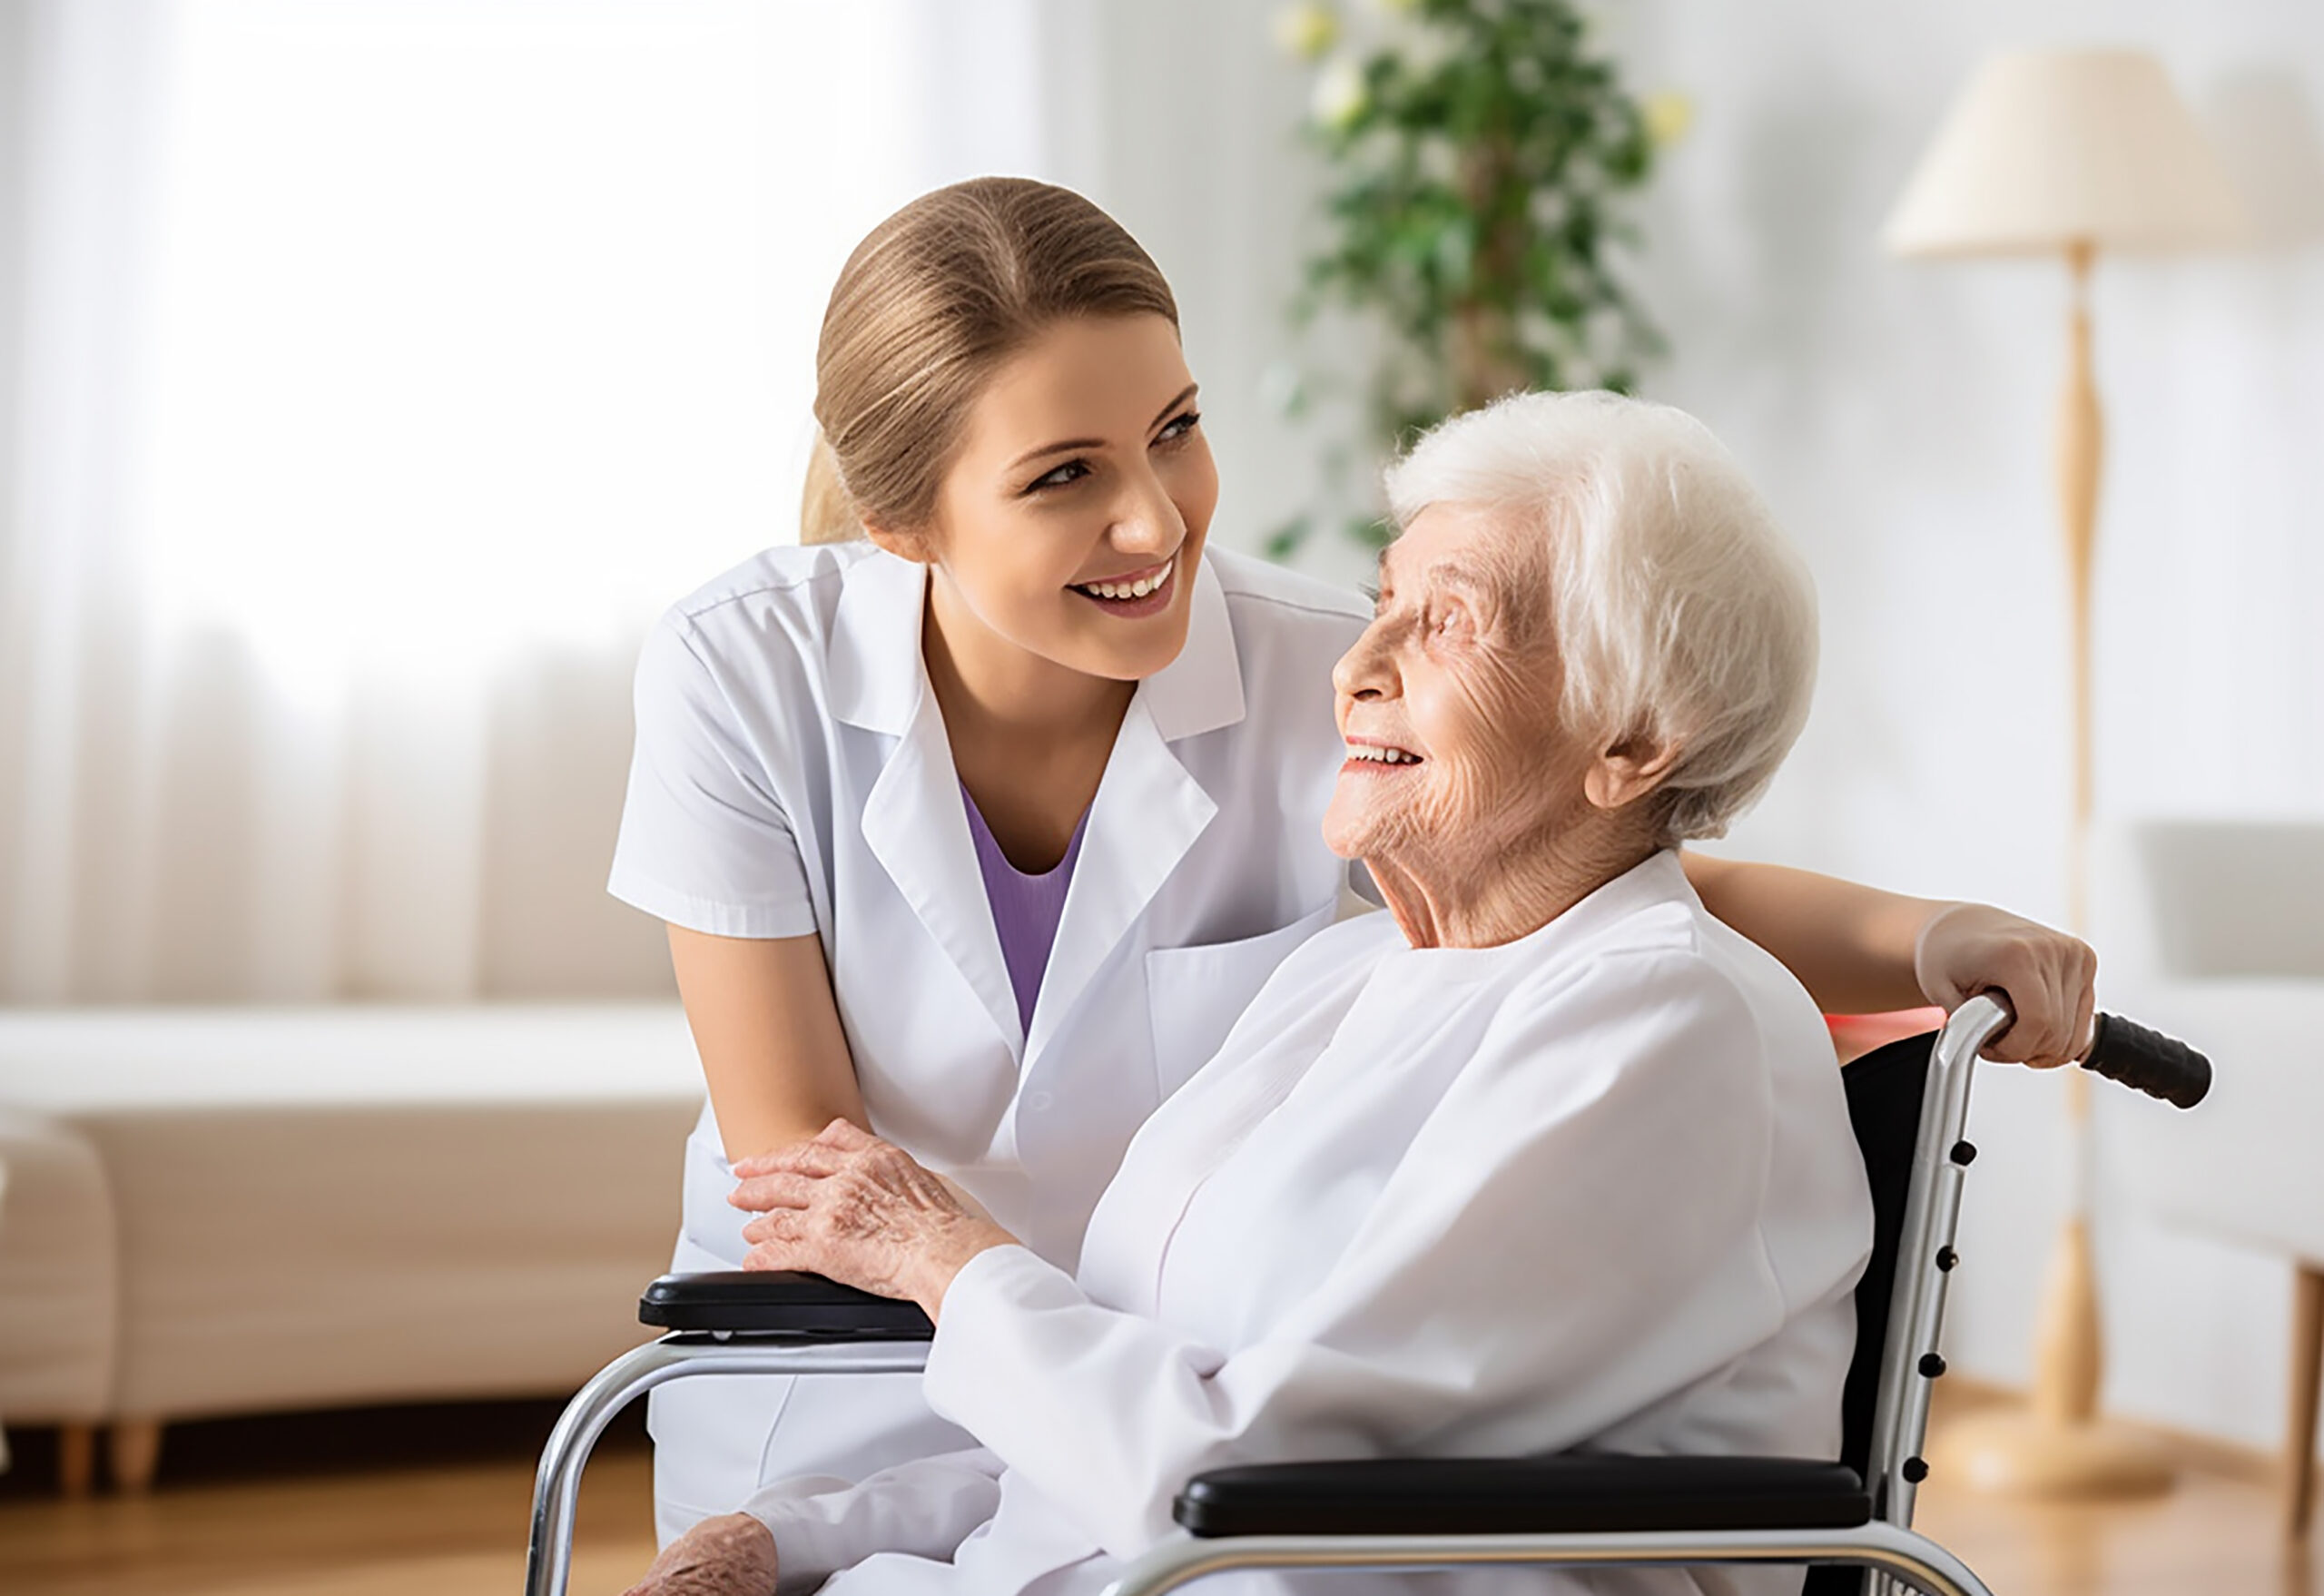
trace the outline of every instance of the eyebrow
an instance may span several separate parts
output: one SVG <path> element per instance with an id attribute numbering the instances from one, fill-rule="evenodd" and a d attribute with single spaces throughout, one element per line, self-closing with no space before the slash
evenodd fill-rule
<path id="1" fill-rule="evenodd" d="M 1424 574 L 1426 577 L 1457 584 L 1478 589 L 1492 590 L 1494 586 L 1493 576 L 1488 569 L 1473 561 L 1460 559 L 1444 559 L 1428 566 Z M 1384 586 L 1390 577 L 1389 562 L 1393 548 L 1393 545 L 1380 550 L 1375 561 L 1375 580 Z"/>
<path id="2" fill-rule="evenodd" d="M 1051 455 L 1086 449 L 1094 449 L 1105 448 L 1107 439 L 1086 438 L 1063 440 L 1033 449 L 1017 458 L 1008 468 L 1012 471 L 1032 461 Z M 1195 397 L 1199 385 L 1190 384 L 1165 406 L 1149 427 L 1149 431 L 1159 428 Z"/>
<path id="3" fill-rule="evenodd" d="M 1497 588 L 1492 574 L 1474 562 L 1455 559 L 1437 562 L 1430 566 L 1428 574 L 1433 578 L 1477 590 L 1491 592 Z"/>

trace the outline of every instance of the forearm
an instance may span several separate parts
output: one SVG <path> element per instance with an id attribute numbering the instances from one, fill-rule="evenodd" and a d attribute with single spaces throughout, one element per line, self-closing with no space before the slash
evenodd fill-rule
<path id="1" fill-rule="evenodd" d="M 980 1256 L 938 1326 L 924 1377 L 924 1393 L 936 1413 L 965 1427 L 1067 1513 L 1093 1543 L 1118 1556 L 1132 1555 L 1168 1532 L 1170 1499 L 1221 1436 L 1241 1431 L 1247 1410 L 1212 1383 L 1225 1358 L 1157 1320 L 1101 1307 L 1086 1297 L 1071 1276 L 1020 1247 Z"/>
<path id="2" fill-rule="evenodd" d="M 834 1119 L 843 1118 L 861 1126 L 863 1117 L 861 1106 L 851 1108 L 803 1097 L 770 1103 L 766 1094 L 753 1091 L 721 1091 L 714 1083 L 710 1091 L 713 1112 L 731 1167 L 811 1138 Z"/>
<path id="3" fill-rule="evenodd" d="M 1915 973 L 1915 957 L 1921 931 L 1948 902 L 1909 897 L 1808 872 L 1772 865 L 1714 858 L 1689 850 L 1681 854 L 1690 882 L 1710 913 L 1772 954 L 1787 968 L 1827 1013 L 1872 1013 L 1918 1007 L 1929 1001 Z"/>
<path id="4" fill-rule="evenodd" d="M 983 1253 L 1002 1247 L 1023 1246 L 1021 1241 L 979 1211 L 950 1217 L 896 1247 L 901 1266 L 898 1278 L 891 1283 L 858 1283 L 920 1305 L 933 1325 L 941 1323 L 946 1297 L 952 1284 L 965 1266 Z M 973 1202 L 958 1186 L 944 1181 L 947 1189 L 962 1200 Z"/>
<path id="5" fill-rule="evenodd" d="M 989 1452 L 975 1450 L 913 1460 L 852 1484 L 832 1477 L 779 1481 L 761 1489 L 741 1510 L 767 1528 L 775 1542 L 780 1576 L 777 1596 L 793 1596 L 813 1591 L 832 1574 L 881 1552 L 901 1552 L 941 1562 L 950 1560 L 969 1533 L 991 1518 L 998 1506 L 1000 1460 Z"/>
<path id="6" fill-rule="evenodd" d="M 805 1140 L 839 1118 L 866 1127 L 864 1109 L 817 937 L 752 941 L 711 936 L 673 926 L 668 930 L 674 969 L 704 1073 L 724 1148 L 734 1163 Z"/>

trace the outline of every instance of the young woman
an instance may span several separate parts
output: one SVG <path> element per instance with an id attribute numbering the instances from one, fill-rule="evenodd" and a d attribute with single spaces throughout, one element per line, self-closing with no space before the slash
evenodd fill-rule
<path id="1" fill-rule="evenodd" d="M 1348 868 L 1323 844 L 1320 822 L 1347 751 L 1334 725 L 1331 668 L 1370 619 L 1361 598 L 1205 546 L 1218 489 L 1167 282 L 1128 233 L 1079 195 L 1025 180 L 983 179 L 924 195 L 873 231 L 842 271 L 822 330 L 815 410 L 827 448 L 808 498 L 807 547 L 768 550 L 675 606 L 646 643 L 638 670 L 635 760 L 610 889 L 665 921 L 712 1101 L 688 1148 L 677 1269 L 739 1268 L 746 1252 L 731 1164 L 807 1138 L 840 1117 L 901 1146 L 1051 1264 L 1071 1270 L 1088 1215 L 1137 1126 L 1217 1045 L 1275 965 L 1334 916 Z M 2070 1057 L 2089 1023 L 2094 961 L 2081 943 L 1990 909 L 1907 899 L 1799 872 L 1686 856 L 1686 874 L 1709 911 L 1778 957 L 1827 1011 L 1877 1011 L 2004 989 L 2020 1014 L 2003 1056 L 2044 1065 Z M 658 1527 L 665 1541 L 779 1477 L 859 1478 L 898 1461 L 969 1444 L 921 1404 L 916 1376 L 686 1381 L 653 1394 Z"/>

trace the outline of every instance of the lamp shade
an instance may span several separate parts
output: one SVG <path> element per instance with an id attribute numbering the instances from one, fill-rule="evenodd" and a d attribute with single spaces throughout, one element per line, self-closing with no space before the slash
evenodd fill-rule
<path id="1" fill-rule="evenodd" d="M 2075 245 L 2132 251 L 2189 249 L 2232 243 L 2242 231 L 2241 207 L 2199 126 L 2154 58 L 2131 49 L 2011 53 L 1985 63 L 1954 105 L 1887 222 L 1884 239 L 1890 251 L 1905 256 L 2050 252 Z"/>

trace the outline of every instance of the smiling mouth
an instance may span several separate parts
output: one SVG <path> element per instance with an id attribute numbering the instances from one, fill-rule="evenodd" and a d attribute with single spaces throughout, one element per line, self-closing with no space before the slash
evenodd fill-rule
<path id="1" fill-rule="evenodd" d="M 1392 766 L 1414 765 L 1424 762 L 1422 756 L 1405 750 L 1391 746 L 1367 744 L 1349 744 L 1347 750 L 1347 763 Z"/>
<path id="2" fill-rule="evenodd" d="M 1147 597 L 1160 590 L 1169 581 L 1177 562 L 1175 557 L 1143 573 L 1134 573 L 1122 578 L 1108 581 L 1072 585 L 1072 590 L 1098 600 L 1111 602 L 1130 602 Z"/>

